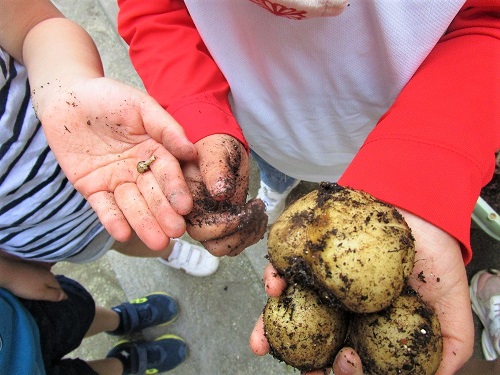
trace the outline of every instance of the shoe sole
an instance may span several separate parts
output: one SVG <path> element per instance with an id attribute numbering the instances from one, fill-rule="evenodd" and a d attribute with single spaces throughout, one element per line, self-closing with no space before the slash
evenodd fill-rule
<path id="1" fill-rule="evenodd" d="M 491 361 L 496 360 L 498 356 L 494 347 L 494 345 L 490 338 L 490 337 L 486 329 L 483 329 L 481 336 L 481 344 L 484 356 L 487 361 Z"/>
<path id="2" fill-rule="evenodd" d="M 477 286 L 478 280 L 480 276 L 486 273 L 490 273 L 499 274 L 500 271 L 493 269 L 480 271 L 475 274 L 471 280 L 469 289 L 472 309 L 479 318 L 484 328 L 481 335 L 481 343 L 484 357 L 489 361 L 494 360 L 498 357 L 494 348 L 494 346 L 486 329 L 487 325 L 487 317 L 484 316 L 480 308 L 481 304 L 476 296 L 477 294 Z"/>

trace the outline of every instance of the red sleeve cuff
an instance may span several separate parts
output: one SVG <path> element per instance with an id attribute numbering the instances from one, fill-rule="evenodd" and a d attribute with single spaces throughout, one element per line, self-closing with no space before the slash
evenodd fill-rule
<path id="1" fill-rule="evenodd" d="M 470 243 L 471 214 L 483 183 L 483 171 L 469 159 L 460 154 L 452 152 L 447 148 L 409 139 L 386 138 L 366 143 L 338 182 L 342 185 L 366 191 L 381 200 L 411 212 L 440 228 L 456 238 L 462 244 L 463 258 L 466 264 L 471 260 L 472 254 Z"/>
<path id="2" fill-rule="evenodd" d="M 382 200 L 413 213 L 447 232 L 461 242 L 464 262 L 468 263 L 471 258 L 470 233 L 471 215 L 482 187 L 490 181 L 495 167 L 495 152 L 500 146 L 500 134 L 498 130 L 498 102 L 490 99 L 498 97 L 498 69 L 490 62 L 498 60 L 499 23 L 496 9 L 465 7 L 455 19 L 447 33 L 435 47 L 402 91 L 390 109 L 381 119 L 339 181 L 340 184 L 363 190 Z"/>

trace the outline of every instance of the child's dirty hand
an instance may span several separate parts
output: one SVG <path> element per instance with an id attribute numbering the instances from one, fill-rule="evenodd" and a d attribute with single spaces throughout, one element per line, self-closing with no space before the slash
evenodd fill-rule
<path id="1" fill-rule="evenodd" d="M 184 175 L 193 195 L 194 206 L 192 211 L 186 216 L 187 228 L 189 234 L 192 238 L 202 242 L 206 249 L 216 256 L 228 255 L 233 256 L 238 254 L 246 248 L 260 240 L 265 233 L 267 222 L 264 203 L 260 200 L 247 201 L 249 178 L 249 156 L 242 144 L 231 136 L 219 134 L 206 137 L 196 143 L 199 159 L 198 163 L 188 163 L 183 167 Z"/>

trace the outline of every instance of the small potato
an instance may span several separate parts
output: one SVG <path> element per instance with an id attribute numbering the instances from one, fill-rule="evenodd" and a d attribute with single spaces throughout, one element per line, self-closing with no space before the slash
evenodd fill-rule
<path id="1" fill-rule="evenodd" d="M 398 297 L 390 307 L 385 310 L 371 314 L 354 314 L 351 320 L 348 339 L 361 357 L 366 373 L 374 375 L 406 374 L 419 375 L 430 375 L 436 372 L 441 361 L 443 348 L 440 324 L 433 310 L 429 307 L 413 292 L 407 292 Z"/>
<path id="2" fill-rule="evenodd" d="M 317 205 L 314 200 L 299 199 L 299 200 L 291 204 L 282 214 L 272 227 L 268 236 L 268 254 L 270 262 L 279 272 L 283 274 L 291 268 L 296 268 L 296 260 L 304 258 L 305 245 L 307 241 L 307 229 L 314 216 L 314 209 Z"/>
<path id="3" fill-rule="evenodd" d="M 410 230 L 403 218 L 395 208 L 374 198 L 367 193 L 343 187 L 336 184 L 323 182 L 317 189 L 301 198 L 288 208 L 271 229 L 268 236 L 268 251 L 270 261 L 285 278 L 290 278 L 302 283 L 313 285 L 325 296 L 332 296 L 340 301 L 348 310 L 358 313 L 374 312 L 386 308 L 401 293 L 403 286 L 413 267 L 414 255 L 414 240 Z"/>
<path id="4" fill-rule="evenodd" d="M 264 309 L 264 331 L 271 348 L 270 353 L 276 358 L 302 371 L 325 368 L 331 366 L 336 354 L 344 342 L 348 325 L 347 315 L 342 311 L 324 304 L 315 292 L 309 289 L 294 284 L 287 287 L 286 292 L 279 297 L 270 297 Z"/>

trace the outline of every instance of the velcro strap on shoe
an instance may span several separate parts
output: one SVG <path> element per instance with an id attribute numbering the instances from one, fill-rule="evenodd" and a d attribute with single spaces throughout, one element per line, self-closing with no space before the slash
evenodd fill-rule
<path id="1" fill-rule="evenodd" d="M 143 345 L 139 344 L 135 346 L 135 347 L 137 351 L 138 367 L 137 374 L 145 374 L 148 368 L 148 361 L 147 348 Z"/>
<path id="2" fill-rule="evenodd" d="M 132 304 L 128 302 L 124 302 L 118 306 L 114 307 L 113 310 L 119 313 L 121 320 L 121 325 L 122 329 L 120 334 L 128 334 L 134 331 L 135 327 L 137 327 L 139 323 L 139 317 L 138 312 L 136 307 Z M 117 333 L 119 332 L 114 331 Z"/>

